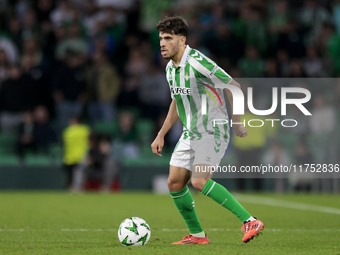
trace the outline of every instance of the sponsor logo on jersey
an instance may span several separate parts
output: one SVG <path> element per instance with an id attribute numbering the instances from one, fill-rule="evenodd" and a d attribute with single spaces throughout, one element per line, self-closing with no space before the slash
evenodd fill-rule
<path id="1" fill-rule="evenodd" d="M 171 93 L 174 95 L 180 94 L 181 95 L 191 95 L 191 88 L 187 88 L 177 87 L 173 88 L 175 87 L 171 87 Z"/>

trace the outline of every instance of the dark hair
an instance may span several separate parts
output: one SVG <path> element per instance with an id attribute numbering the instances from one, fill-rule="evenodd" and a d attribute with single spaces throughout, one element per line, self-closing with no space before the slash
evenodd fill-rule
<path id="1" fill-rule="evenodd" d="M 189 27 L 186 21 L 182 18 L 178 16 L 175 16 L 171 17 L 167 17 L 161 21 L 159 21 L 156 27 L 160 32 L 173 34 L 176 35 L 182 35 L 186 37 L 187 37 L 188 33 Z"/>

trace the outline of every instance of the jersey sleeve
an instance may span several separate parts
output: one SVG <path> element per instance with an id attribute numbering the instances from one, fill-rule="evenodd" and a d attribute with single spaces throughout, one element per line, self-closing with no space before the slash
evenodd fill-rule
<path id="1" fill-rule="evenodd" d="M 218 66 L 216 66 L 216 67 L 212 72 L 210 76 L 211 79 L 215 82 L 221 81 L 223 83 L 227 85 L 228 84 L 232 81 L 232 77 L 226 72 L 221 68 Z"/>
<path id="2" fill-rule="evenodd" d="M 221 68 L 213 61 L 208 58 L 198 51 L 193 49 L 190 53 L 190 57 L 189 61 L 195 72 L 195 74 L 196 78 L 200 78 L 210 80 L 212 85 L 214 86 L 217 82 L 222 82 L 225 84 L 229 84 L 232 79 L 232 77 Z"/>

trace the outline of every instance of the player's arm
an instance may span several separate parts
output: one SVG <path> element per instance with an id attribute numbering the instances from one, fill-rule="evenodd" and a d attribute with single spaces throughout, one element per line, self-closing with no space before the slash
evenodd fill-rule
<path id="1" fill-rule="evenodd" d="M 231 105 L 232 113 L 232 122 L 235 123 L 240 123 L 240 115 L 237 115 L 233 114 L 233 97 L 231 92 L 229 89 L 225 88 L 224 90 L 226 91 L 228 98 L 229 101 Z M 248 134 L 247 129 L 241 124 L 234 124 L 232 125 L 234 132 L 235 130 L 235 134 L 240 137 L 246 137 Z M 233 80 L 231 80 L 228 85 L 232 85 L 238 87 L 240 90 L 241 88 L 240 84 Z"/>
<path id="2" fill-rule="evenodd" d="M 157 137 L 155 139 L 151 145 L 151 146 L 153 153 L 159 156 L 163 156 L 160 154 L 162 151 L 162 149 L 164 145 L 164 138 L 167 133 L 170 129 L 177 121 L 179 118 L 177 111 L 176 100 L 173 99 L 170 105 L 168 113 L 162 127 L 158 133 Z"/>

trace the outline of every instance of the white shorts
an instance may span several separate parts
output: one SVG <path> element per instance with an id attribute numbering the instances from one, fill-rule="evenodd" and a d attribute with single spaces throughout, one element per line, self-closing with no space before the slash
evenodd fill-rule
<path id="1" fill-rule="evenodd" d="M 206 136 L 197 141 L 193 141 L 188 139 L 183 140 L 183 133 L 175 148 L 170 161 L 170 165 L 178 167 L 185 168 L 192 172 L 193 165 L 204 164 L 214 166 L 218 165 L 223 157 L 228 146 L 228 143 L 220 140 L 215 140 L 213 136 Z"/>

